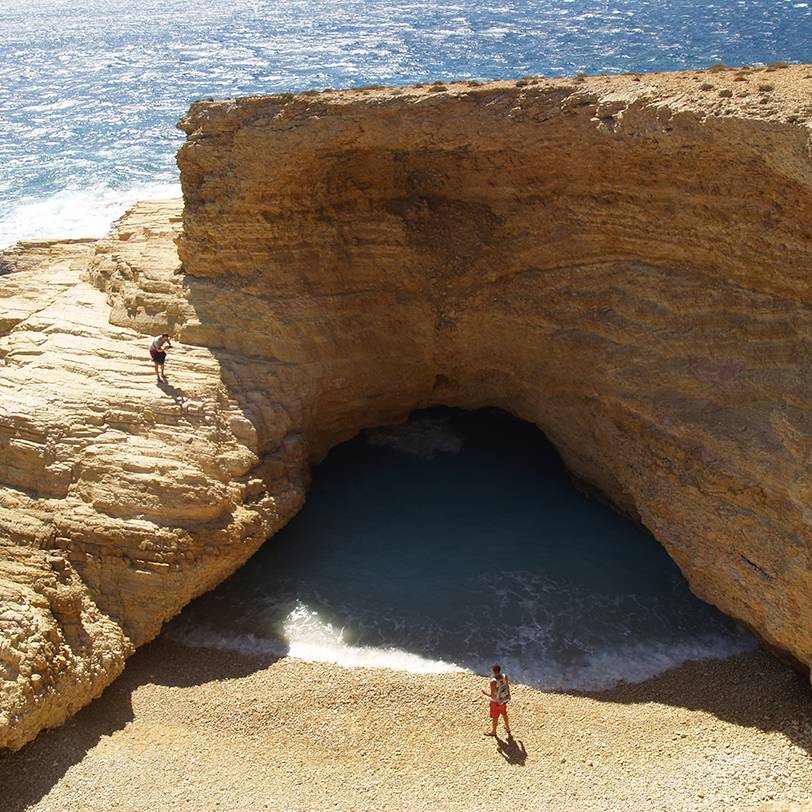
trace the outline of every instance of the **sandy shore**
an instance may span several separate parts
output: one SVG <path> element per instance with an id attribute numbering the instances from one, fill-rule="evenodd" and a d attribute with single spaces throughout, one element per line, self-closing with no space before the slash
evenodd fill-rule
<path id="1" fill-rule="evenodd" d="M 477 695 L 483 680 L 468 674 L 421 676 L 383 670 L 352 670 L 288 659 L 270 661 L 181 646 L 162 638 L 135 654 L 121 679 L 63 728 L 45 733 L 20 753 L 0 755 L 0 808 L 5 812 L 27 809 L 91 812 L 97 810 L 455 810 L 685 810 L 756 809 L 771 801 L 794 802 L 812 798 L 812 692 L 797 675 L 761 651 L 719 662 L 692 663 L 640 684 L 589 695 L 545 693 L 517 685 L 511 709 L 514 743 L 485 738 L 486 702 Z"/>

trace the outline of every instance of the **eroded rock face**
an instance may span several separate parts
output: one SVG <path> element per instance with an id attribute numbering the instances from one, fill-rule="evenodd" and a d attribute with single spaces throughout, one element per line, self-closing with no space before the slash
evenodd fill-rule
<path id="1" fill-rule="evenodd" d="M 179 155 L 186 208 L 172 202 L 138 206 L 109 240 L 21 245 L 3 259 L 14 272 L 1 279 L 0 354 L 0 535 L 24 568 L 0 567 L 0 592 L 41 613 L 42 623 L 0 617 L 6 648 L 0 652 L 0 744 L 17 746 L 89 699 L 115 675 L 132 647 L 150 639 L 179 607 L 229 574 L 301 507 L 310 463 L 364 426 L 396 421 L 427 405 L 499 406 L 537 424 L 557 446 L 570 469 L 652 530 L 686 574 L 694 590 L 802 664 L 812 664 L 812 519 L 808 476 L 812 452 L 812 283 L 812 159 L 810 151 L 812 68 L 797 67 L 771 72 L 664 75 L 289 95 L 196 104 L 181 125 L 189 136 Z M 168 365 L 172 387 L 156 388 L 146 350 L 149 336 L 169 328 L 181 341 Z M 67 687 L 34 657 L 41 636 L 65 652 L 64 667 L 88 675 Z M 70 614 L 60 609 L 59 578 L 75 596 Z M 98 645 L 85 650 L 70 637 L 79 624 Z"/>
<path id="2" fill-rule="evenodd" d="M 315 456 L 357 428 L 435 401 L 462 406 L 499 405 L 540 426 L 555 443 L 570 468 L 648 526 L 681 566 L 695 591 L 804 663 L 812 662 L 812 567 L 810 561 L 810 338 L 812 334 L 812 172 L 808 68 L 757 75 L 713 74 L 714 91 L 692 76 L 669 76 L 477 87 L 258 98 L 196 105 L 181 125 L 189 137 L 179 155 L 186 205 L 180 251 L 199 321 L 184 325 L 186 339 L 300 366 L 319 363 L 301 427 Z M 236 308 L 247 315 L 237 336 L 228 335 L 206 303 L 214 286 L 241 290 Z"/>
<path id="3" fill-rule="evenodd" d="M 44 727 L 56 725 L 99 693 L 119 672 L 134 647 L 156 636 L 163 622 L 194 596 L 214 586 L 247 558 L 302 505 L 307 472 L 302 443 L 278 430 L 285 442 L 261 458 L 256 453 L 256 432 L 221 379 L 221 365 L 208 349 L 189 346 L 167 365 L 172 384 L 158 389 L 147 352 L 151 319 L 186 307 L 174 242 L 179 226 L 181 202 L 141 204 L 122 221 L 114 238 L 97 242 L 24 244 L 3 256 L 13 272 L 0 279 L 4 335 L 0 340 L 0 574 L 0 744 L 18 748 Z M 111 279 L 109 298 L 93 283 Z M 115 325 L 133 319 L 137 329 Z"/>

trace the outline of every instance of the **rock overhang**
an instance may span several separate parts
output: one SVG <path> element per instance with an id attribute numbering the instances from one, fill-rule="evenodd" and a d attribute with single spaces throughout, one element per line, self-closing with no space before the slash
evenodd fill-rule
<path id="1" fill-rule="evenodd" d="M 75 595 L 70 621 L 47 577 L 25 581 L 42 584 L 44 621 L 8 633 L 16 664 L 40 656 L 36 628 L 47 628 L 66 668 L 52 673 L 40 664 L 4 683 L 2 741 L 15 747 L 86 702 L 117 674 L 131 648 L 147 640 L 189 599 L 224 578 L 301 507 L 310 463 L 364 426 L 398 420 L 421 405 L 500 406 L 541 427 L 555 443 L 571 471 L 646 524 L 674 557 L 696 592 L 757 632 L 765 642 L 808 666 L 812 659 L 812 575 L 808 477 L 812 431 L 810 400 L 812 165 L 809 150 L 809 67 L 768 72 L 772 91 L 759 90 L 767 72 L 692 73 L 284 95 L 195 104 L 182 124 L 189 138 L 178 155 L 186 207 L 170 202 L 136 207 L 110 239 L 23 247 L 5 255 L 16 270 L 1 282 L 15 315 L 0 343 L 5 366 L 0 527 L 18 557 L 47 554 Z M 148 388 L 142 338 L 169 327 L 182 341 L 170 392 Z M 77 374 L 93 340 L 105 343 L 105 365 L 85 381 Z M 76 645 L 76 622 L 104 641 L 93 656 Z M 54 370 L 71 372 L 54 402 Z"/>

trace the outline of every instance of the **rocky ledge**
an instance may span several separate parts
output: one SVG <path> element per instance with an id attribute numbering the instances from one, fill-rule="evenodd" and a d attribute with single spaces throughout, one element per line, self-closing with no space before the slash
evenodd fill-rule
<path id="1" fill-rule="evenodd" d="M 675 559 L 696 593 L 754 630 L 769 647 L 806 669 L 812 664 L 812 374 L 812 124 L 812 66 L 691 73 L 442 85 L 269 96 L 195 104 L 181 123 L 188 137 L 178 156 L 185 200 L 140 204 L 103 240 L 21 243 L 0 257 L 0 572 L 0 745 L 16 748 L 87 703 L 119 674 L 127 656 L 190 600 L 230 574 L 302 506 L 311 464 L 362 427 L 399 421 L 415 408 L 436 404 L 504 407 L 545 431 L 574 475 L 649 528 Z M 169 329 L 179 340 L 168 365 L 170 383 L 157 387 L 147 353 L 148 336 Z"/>

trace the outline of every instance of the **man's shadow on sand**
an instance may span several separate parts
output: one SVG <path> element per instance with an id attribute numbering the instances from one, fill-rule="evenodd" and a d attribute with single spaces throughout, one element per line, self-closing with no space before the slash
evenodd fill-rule
<path id="1" fill-rule="evenodd" d="M 510 736 L 505 740 L 496 737 L 497 749 L 498 753 L 503 757 L 508 764 L 521 766 L 525 766 L 528 755 L 523 742 Z"/>

